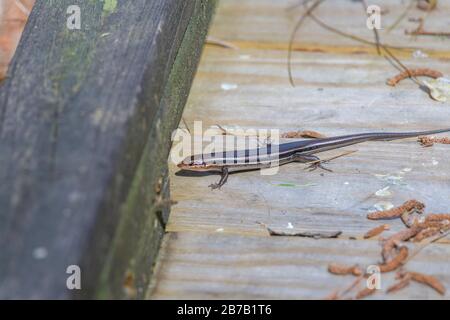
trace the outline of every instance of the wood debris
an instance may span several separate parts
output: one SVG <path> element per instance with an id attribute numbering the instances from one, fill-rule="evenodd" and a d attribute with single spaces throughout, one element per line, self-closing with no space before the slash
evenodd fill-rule
<path id="1" fill-rule="evenodd" d="M 366 233 L 364 236 L 364 239 L 366 239 L 374 237 L 382 233 L 383 231 L 391 229 L 389 224 L 384 224 L 376 227 L 375 227 L 367 232 Z"/>
<path id="2" fill-rule="evenodd" d="M 413 77 L 424 76 L 436 79 L 442 77 L 443 77 L 443 73 L 442 73 L 438 71 L 427 68 L 417 68 L 415 69 L 409 69 L 405 70 L 393 77 L 387 80 L 387 84 L 391 86 L 395 86 L 401 81 L 404 79 Z"/>
<path id="3" fill-rule="evenodd" d="M 450 214 L 429 214 L 425 217 L 425 221 L 437 221 L 450 220 Z"/>
<path id="4" fill-rule="evenodd" d="M 393 235 L 388 238 L 383 242 L 382 251 L 382 255 L 383 261 L 387 261 L 389 260 L 398 244 L 404 241 L 407 241 L 415 236 L 422 230 L 423 230 L 423 227 L 417 226 L 413 226 L 413 227 L 403 230 Z"/>
<path id="5" fill-rule="evenodd" d="M 448 37 L 450 36 L 450 32 L 444 31 L 429 31 L 424 29 L 424 21 L 423 17 L 418 19 L 410 19 L 410 21 L 416 21 L 420 24 L 418 26 L 415 30 L 409 31 L 410 30 L 405 30 L 405 34 L 407 35 L 420 36 L 435 36 Z"/>
<path id="6" fill-rule="evenodd" d="M 363 289 L 359 291 L 358 291 L 355 297 L 355 299 L 362 299 L 375 293 L 376 291 L 376 289 L 372 288 L 374 289 L 368 288 L 367 287 Z"/>
<path id="7" fill-rule="evenodd" d="M 411 241 L 415 242 L 419 242 L 427 238 L 431 237 L 440 233 L 441 232 L 441 228 L 435 227 L 431 227 L 420 231 L 417 235 L 412 238 Z"/>
<path id="8" fill-rule="evenodd" d="M 367 218 L 372 220 L 389 219 L 400 218 L 406 212 L 413 212 L 422 213 L 425 206 L 424 204 L 416 200 L 408 200 L 402 205 L 398 207 L 387 210 L 374 212 L 367 214 Z"/>
<path id="9" fill-rule="evenodd" d="M 429 147 L 433 145 L 434 143 L 443 144 L 450 144 L 450 138 L 448 137 L 444 137 L 440 138 L 434 137 L 420 136 L 419 138 L 418 136 L 418 141 L 421 145 L 425 147 Z"/>
<path id="10" fill-rule="evenodd" d="M 206 40 L 206 44 L 210 45 L 217 46 L 224 48 L 236 50 L 239 50 L 239 47 L 230 42 L 211 36 L 207 36 Z"/>
<path id="11" fill-rule="evenodd" d="M 449 234 L 450 232 L 450 214 L 429 214 L 406 224 L 407 228 L 398 232 L 383 240 L 381 252 L 383 263 L 377 265 L 380 272 L 385 273 L 400 270 L 397 274 L 396 278 L 398 281 L 389 286 L 386 293 L 392 293 L 405 288 L 413 281 L 426 285 L 436 290 L 439 294 L 444 295 L 446 291 L 445 286 L 436 277 L 417 272 L 405 271 L 404 267 L 406 264 L 423 246 L 410 254 L 408 248 L 403 243 L 407 241 L 421 241 L 426 239 L 428 244 L 433 242 Z M 333 274 L 342 275 L 353 275 L 359 277 L 341 294 L 334 292 L 328 298 L 337 299 L 342 299 L 344 295 L 355 289 L 362 279 L 369 277 L 371 273 L 364 273 L 362 267 L 355 265 L 348 266 L 335 263 L 331 263 L 328 267 L 328 271 Z M 418 210 L 421 214 L 426 205 L 415 200 L 406 201 L 402 206 L 391 210 L 383 211 L 382 217 L 401 217 L 397 211 L 405 212 L 404 208 L 409 209 L 405 211 Z M 355 298 L 360 299 L 364 298 L 376 292 L 376 290 L 367 287 L 357 292 Z M 382 225 L 369 230 L 366 234 L 368 239 L 372 233 L 381 232 L 387 228 L 387 225 Z"/>
<path id="12" fill-rule="evenodd" d="M 333 274 L 340 275 L 347 275 L 351 274 L 357 276 L 359 276 L 363 274 L 362 270 L 358 265 L 348 266 L 336 263 L 330 263 L 328 267 L 328 271 Z"/>
<path id="13" fill-rule="evenodd" d="M 398 254 L 393 258 L 385 263 L 379 265 L 380 271 L 380 272 L 384 273 L 396 270 L 397 269 L 402 266 L 403 262 L 407 260 L 408 254 L 408 248 L 405 246 L 401 247 L 400 248 Z"/>
<path id="14" fill-rule="evenodd" d="M 401 274 L 399 278 L 398 276 L 397 279 L 399 279 L 399 281 L 390 286 L 386 291 L 388 293 L 393 293 L 398 291 L 406 287 L 410 284 L 411 279 L 411 275 L 407 273 L 405 274 Z"/>
<path id="15" fill-rule="evenodd" d="M 450 214 L 428 214 L 424 219 L 424 221 L 416 221 L 413 226 L 413 228 L 419 228 L 419 231 L 412 239 L 413 242 L 419 242 L 423 240 L 445 232 L 450 230 Z"/>
<path id="16" fill-rule="evenodd" d="M 446 290 L 444 286 L 436 277 L 429 275 L 424 274 L 417 272 L 409 272 L 407 273 L 411 276 L 411 280 L 427 285 L 435 290 L 440 294 L 445 295 Z"/>

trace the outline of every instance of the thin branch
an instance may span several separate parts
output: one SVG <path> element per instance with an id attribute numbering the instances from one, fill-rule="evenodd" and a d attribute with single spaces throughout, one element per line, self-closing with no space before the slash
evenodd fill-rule
<path id="1" fill-rule="evenodd" d="M 420 86 L 422 83 L 418 80 L 416 76 L 411 73 L 410 69 L 403 64 L 389 49 L 383 46 L 382 47 L 387 54 L 400 66 L 404 69 L 404 71 L 408 73 L 410 78 L 413 79 L 414 82 Z"/>
<path id="2" fill-rule="evenodd" d="M 356 41 L 374 46 L 376 47 L 377 43 L 371 41 L 366 40 L 357 36 L 344 32 L 329 25 L 322 21 L 313 14 L 309 13 L 310 18 L 322 27 L 330 31 L 345 37 Z M 410 50 L 413 48 L 393 47 L 395 46 L 386 45 L 379 41 L 378 45 L 387 53 L 387 55 L 383 55 L 391 64 L 399 70 L 403 70 L 409 73 L 409 69 L 397 58 L 395 56 L 388 48 L 392 49 L 403 50 Z M 413 77 L 417 84 L 421 84 L 417 78 Z"/>
<path id="3" fill-rule="evenodd" d="M 311 19 L 323 28 L 331 32 L 338 34 L 342 36 L 358 42 L 371 45 L 376 47 L 376 43 L 362 38 L 352 34 L 343 31 L 329 25 L 321 20 L 316 16 L 314 14 L 310 13 L 309 15 Z M 385 47 L 398 50 L 408 50 L 417 49 L 412 47 L 410 48 L 404 47 L 394 46 L 387 44 L 380 44 Z"/>
<path id="4" fill-rule="evenodd" d="M 295 86 L 292 74 L 292 66 L 291 64 L 292 54 L 294 39 L 298 31 L 304 22 L 311 12 L 313 12 L 321 3 L 325 1 L 326 0 L 316 0 L 306 11 L 300 18 L 295 26 L 290 38 L 288 52 L 288 66 L 289 80 L 293 88 Z M 306 5 L 307 1 L 303 3 Z"/>
<path id="5" fill-rule="evenodd" d="M 415 251 L 411 253 L 407 259 L 402 263 L 405 264 L 409 261 L 427 246 L 441 239 L 446 237 L 450 234 L 450 230 L 447 231 L 443 233 L 428 239 L 418 247 Z"/>
<path id="6" fill-rule="evenodd" d="M 374 34 L 377 51 L 378 55 L 381 55 L 381 51 L 380 40 L 379 34 L 377 29 L 374 25 L 372 29 L 374 33 Z M 364 11 L 367 15 L 368 17 L 369 15 L 367 12 L 367 8 L 369 7 L 366 1 L 367 0 L 361 0 L 362 6 L 363 4 Z"/>
<path id="7" fill-rule="evenodd" d="M 405 10 L 395 21 L 392 25 L 388 27 L 386 32 L 388 33 L 392 31 L 406 16 L 412 8 L 415 2 L 415 0 L 410 0 L 410 2 L 408 6 Z"/>
<path id="8" fill-rule="evenodd" d="M 347 151 L 342 153 L 335 156 L 330 157 L 325 159 L 320 159 L 304 163 L 307 165 L 310 164 L 310 165 L 313 164 L 324 162 L 328 162 L 332 160 L 334 160 L 338 158 L 346 156 L 354 153 L 358 151 L 356 150 L 350 150 L 352 151 Z"/>
<path id="9" fill-rule="evenodd" d="M 183 116 L 181 119 L 181 120 L 189 134 L 191 134 L 191 132 L 188 125 L 185 120 Z"/>

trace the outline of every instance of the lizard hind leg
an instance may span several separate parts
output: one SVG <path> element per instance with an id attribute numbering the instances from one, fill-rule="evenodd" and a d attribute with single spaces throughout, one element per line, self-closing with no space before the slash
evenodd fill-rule
<path id="1" fill-rule="evenodd" d="M 326 162 L 327 161 L 323 161 L 318 157 L 314 155 L 306 155 L 299 153 L 297 153 L 293 155 L 293 160 L 297 162 L 306 163 L 310 163 L 310 165 L 305 169 L 309 169 L 309 171 L 313 171 L 319 168 L 326 171 L 330 172 L 334 172 L 332 170 L 327 168 L 321 164 Z"/>

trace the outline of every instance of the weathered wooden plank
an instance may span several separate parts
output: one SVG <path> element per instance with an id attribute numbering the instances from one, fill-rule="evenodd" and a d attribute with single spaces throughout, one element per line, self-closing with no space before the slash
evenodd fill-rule
<path id="1" fill-rule="evenodd" d="M 278 297 L 301 298 L 322 297 L 340 284 L 339 277 L 327 277 L 323 261 L 319 272 L 328 278 L 315 278 L 316 284 L 311 286 L 308 273 L 290 267 L 293 263 L 304 264 L 308 256 L 317 251 L 316 257 L 343 254 L 341 262 L 349 261 L 341 251 L 349 237 L 356 237 L 358 242 L 350 242 L 360 249 L 364 261 L 366 249 L 371 260 L 379 258 L 376 241 L 359 241 L 364 233 L 379 223 L 366 219 L 366 214 L 380 206 L 396 205 L 413 198 L 426 202 L 426 212 L 448 212 L 450 188 L 448 146 L 438 145 L 424 149 L 413 139 L 390 142 L 372 142 L 346 148 L 357 152 L 327 164 L 334 172 L 307 172 L 304 165 L 296 163 L 283 166 L 275 176 L 262 176 L 256 171 L 232 174 L 221 190 L 210 191 L 207 185 L 217 181 L 218 175 L 195 175 L 181 174 L 176 166 L 170 162 L 171 194 L 177 203 L 172 209 L 167 231 L 177 234 L 167 238 L 168 253 L 161 259 L 161 274 L 155 279 L 156 293 L 150 297 L 170 297 L 227 298 Z M 385 80 L 399 72 L 383 58 L 375 55 L 375 50 L 324 31 L 311 22 L 305 23 L 294 46 L 301 51 L 293 54 L 293 68 L 297 86 L 293 89 L 289 84 L 286 63 L 289 35 L 301 11 L 286 10 L 294 1 L 248 1 L 228 0 L 221 3 L 209 34 L 239 46 L 240 50 L 206 47 L 183 117 L 192 130 L 192 122 L 202 120 L 204 130 L 218 124 L 228 129 L 273 128 L 283 131 L 300 130 L 316 130 L 328 135 L 333 135 L 382 130 L 405 131 L 448 127 L 450 110 L 447 105 L 434 101 L 412 81 L 406 80 L 394 88 L 387 86 Z M 450 75 L 448 41 L 440 38 L 409 38 L 402 33 L 404 28 L 416 26 L 405 19 L 399 29 L 389 34 L 381 31 L 383 41 L 398 45 L 421 48 L 429 57 L 413 57 L 413 50 L 405 53 L 395 52 L 408 67 L 428 67 Z M 371 41 L 374 35 L 366 27 L 360 2 L 329 0 L 316 13 L 333 25 Z M 220 255 L 232 254 L 246 247 L 246 241 L 257 251 L 260 259 L 247 263 L 255 265 L 273 258 L 267 251 L 282 250 L 284 243 L 296 243 L 302 253 L 270 268 L 255 268 L 249 271 L 240 263 L 230 268 L 226 257 L 220 260 Z M 267 230 L 260 224 L 296 231 L 343 231 L 342 239 L 316 242 L 314 248 L 307 253 L 300 248 L 306 240 L 267 238 Z M 449 239 L 444 239 L 438 247 L 441 254 L 418 259 L 421 265 L 419 270 L 444 277 L 442 260 L 449 256 Z M 447 4 L 443 4 L 426 22 L 430 29 L 445 30 Z M 384 27 L 404 10 L 399 1 L 382 1 L 390 12 L 382 18 Z M 281 272 L 292 286 L 289 290 L 276 282 L 266 282 L 263 295 L 259 295 L 257 282 L 264 278 L 275 279 Z M 193 268 L 186 252 L 208 247 L 207 242 L 214 242 L 217 248 L 206 250 Z M 415 291 L 416 287 L 395 297 L 431 297 L 427 291 Z M 393 229 L 385 235 L 404 229 L 400 221 L 389 221 Z M 324 159 L 340 152 L 321 153 Z M 421 12 L 413 9 L 411 16 L 419 16 Z M 237 278 L 242 281 L 239 285 L 231 282 Z"/>
<path id="2" fill-rule="evenodd" d="M 217 124 L 231 128 L 276 128 L 282 131 L 313 129 L 332 135 L 379 130 L 418 130 L 430 128 L 447 127 L 450 109 L 432 100 L 412 82 L 407 80 L 394 88 L 385 85 L 385 80 L 398 72 L 385 59 L 363 54 L 344 55 L 333 51 L 322 53 L 302 52 L 295 56 L 294 65 L 298 84 L 296 88 L 289 86 L 286 68 L 286 51 L 255 46 L 233 51 L 207 47 L 183 118 L 189 124 L 202 119 L 204 129 Z M 426 202 L 430 211 L 439 212 L 448 210 L 446 196 L 449 192 L 445 146 L 437 146 L 425 150 L 412 141 L 369 143 L 348 148 L 359 152 L 334 161 L 330 165 L 334 173 L 305 172 L 301 164 L 293 164 L 282 167 L 276 176 L 262 176 L 255 172 L 242 173 L 231 176 L 227 185 L 219 192 L 208 192 L 207 187 L 217 176 L 198 177 L 174 175 L 172 180 L 174 200 L 184 199 L 174 207 L 168 227 L 168 231 L 199 230 L 215 231 L 218 227 L 230 232 L 261 234 L 262 230 L 255 221 L 287 225 L 289 221 L 300 228 L 321 229 L 330 224 L 356 236 L 363 234 L 373 224 L 363 218 L 378 203 L 386 202 L 396 204 L 414 196 Z M 223 1 L 210 33 L 232 42 L 243 37 L 272 42 L 285 28 L 289 14 L 282 10 L 290 5 L 288 1 L 274 3 L 267 1 L 246 3 Z M 450 67 L 446 60 L 429 58 L 415 59 L 410 57 L 401 59 L 407 66 L 432 68 L 450 75 Z M 346 2 L 335 6 L 340 13 L 332 23 L 342 26 L 350 15 L 361 9 L 359 3 Z M 301 35 L 315 38 L 318 45 L 325 44 L 332 40 L 324 37 L 322 29 L 301 28 Z M 333 6 L 332 1 L 316 14 L 327 18 Z M 224 219 L 215 219 L 209 212 L 221 206 Z M 390 195 L 376 196 L 376 191 L 389 187 Z M 363 24 L 351 32 L 363 36 L 365 31 Z M 267 29 L 266 22 L 276 18 L 275 27 Z M 342 7 L 354 8 L 347 13 L 341 12 Z M 235 90 L 223 90 L 223 83 Z M 171 169 L 174 174 L 179 170 L 172 165 Z M 442 42 L 434 40 L 439 49 Z M 389 15 L 396 16 L 398 8 Z M 185 185 L 190 185 L 188 196 Z M 280 186 L 287 183 L 293 187 Z M 248 24 L 253 19 L 253 28 Z"/>
<path id="3" fill-rule="evenodd" d="M 202 177 L 178 175 L 178 168 L 171 164 L 172 177 L 172 195 L 178 202 L 172 211 L 167 231 L 201 230 L 212 231 L 222 227 L 228 232 L 260 234 L 264 232 L 255 221 L 285 225 L 292 223 L 294 227 L 310 229 L 338 228 L 352 236 L 361 236 L 374 223 L 365 219 L 366 214 L 378 204 L 389 203 L 396 205 L 414 197 L 425 202 L 430 212 L 448 212 L 449 174 L 447 156 L 448 146 L 438 145 L 425 149 L 412 139 L 392 142 L 372 142 L 349 147 L 345 150 L 358 150 L 353 154 L 333 161 L 328 165 L 335 172 L 307 172 L 302 164 L 294 163 L 281 167 L 276 176 L 262 176 L 257 172 L 248 172 L 231 175 L 227 184 L 218 192 L 209 192 L 208 185 L 218 179 L 216 175 Z M 300 130 L 317 130 L 329 135 L 385 130 L 411 131 L 432 128 L 448 127 L 449 109 L 433 100 L 413 83 L 407 80 L 394 89 L 383 84 L 387 76 L 395 74 L 395 69 L 384 60 L 360 55 L 347 59 L 344 55 L 303 53 L 296 66 L 301 70 L 301 81 L 295 89 L 288 85 L 284 53 L 252 49 L 239 51 L 207 49 L 183 117 L 188 124 L 202 119 L 204 130 L 217 123 L 226 128 L 275 128 L 281 131 Z M 405 59 L 405 63 L 419 67 L 427 66 L 450 74 L 450 68 L 447 62 L 431 59 L 421 60 Z M 235 90 L 222 90 L 222 84 L 235 85 Z M 220 206 L 222 219 L 212 215 Z M 325 158 L 340 153 L 331 152 L 320 155 Z M 387 192 L 376 192 L 388 187 Z M 185 185 L 190 186 L 188 195 Z"/>
<path id="4" fill-rule="evenodd" d="M 335 290 L 348 287 L 354 280 L 354 276 L 338 276 L 330 274 L 327 269 L 329 263 L 356 264 L 363 266 L 373 265 L 380 261 L 380 246 L 377 241 L 365 240 L 360 241 L 335 239 L 323 239 L 319 240 L 287 237 L 249 237 L 223 234 L 183 233 L 168 233 L 161 248 L 160 265 L 155 272 L 156 282 L 152 284 L 149 298 L 155 299 L 184 299 L 188 297 L 192 299 L 323 299 Z M 435 244 L 426 248 L 408 263 L 407 269 L 411 271 L 423 272 L 434 275 L 448 288 L 450 284 L 450 267 L 448 263 L 448 245 Z M 413 282 L 408 288 L 393 294 L 386 294 L 385 290 L 394 282 L 394 274 L 381 274 L 381 289 L 370 298 L 379 299 L 449 299 L 448 293 L 443 297 L 428 287 Z"/>
<path id="5" fill-rule="evenodd" d="M 179 121 L 185 103 L 188 96 L 191 82 L 195 72 L 211 15 L 215 6 L 215 1 L 199 1 L 186 32 L 170 74 L 162 99 L 158 117 L 160 125 L 153 127 L 134 181 L 134 185 L 124 205 L 124 218 L 119 226 L 105 267 L 103 271 L 98 297 L 122 297 L 125 292 L 125 297 L 133 297 L 140 298 L 144 297 L 151 275 L 152 267 L 155 262 L 160 243 L 169 215 L 169 182 L 167 178 L 167 161 L 169 141 L 173 129 Z M 124 293 L 124 284 L 127 280 L 132 279 L 131 288 L 130 283 Z M 160 150 L 156 155 L 152 150 Z M 160 177 L 164 177 L 160 186 Z M 162 189 L 159 195 L 156 189 Z"/>
<path id="6" fill-rule="evenodd" d="M 123 284 L 130 273 L 137 293 L 128 296 L 142 296 L 151 271 L 151 263 L 156 252 L 162 228 L 156 217 L 160 211 L 155 188 L 164 173 L 170 133 L 178 119 L 190 86 L 214 1 L 67 1 L 39 1 L 34 8 L 10 70 L 8 79 L 0 89 L 0 159 L 1 175 L 0 200 L 1 214 L 0 233 L 2 248 L 0 255 L 0 296 L 7 298 L 45 298 L 92 297 L 99 292 L 101 297 L 126 297 Z M 82 291 L 69 291 L 66 287 L 66 267 L 74 264 L 81 266 Z M 69 5 L 80 5 L 83 28 L 72 31 L 66 28 L 66 10 Z M 99 289 L 99 277 L 103 268 L 103 286 Z"/>
<path id="7" fill-rule="evenodd" d="M 304 10 L 301 5 L 291 9 L 293 5 L 301 3 L 296 0 L 283 1 L 257 0 L 240 1 L 236 0 L 224 0 L 221 5 L 222 14 L 217 17 L 211 31 L 212 35 L 221 39 L 229 41 L 238 45 L 242 48 L 256 48 L 266 49 L 271 47 L 275 49 L 286 50 L 291 33 L 296 23 Z M 380 35 L 383 42 L 392 45 L 412 48 L 417 47 L 428 50 L 435 51 L 438 56 L 450 54 L 447 41 L 434 37 L 417 37 L 405 35 L 405 30 L 414 30 L 418 26 L 417 22 L 408 21 L 409 17 L 426 17 L 425 26 L 427 30 L 444 31 L 448 29 L 448 13 L 450 9 L 450 3 L 446 1 L 440 1 L 437 10 L 427 13 L 414 7 L 395 29 L 389 32 L 386 31 L 406 8 L 407 4 L 401 0 L 375 0 L 370 2 L 370 5 L 377 5 L 386 13 L 382 15 Z M 363 38 L 370 41 L 374 40 L 373 31 L 366 27 L 366 18 L 363 7 L 359 1 L 328 0 L 315 11 L 315 15 L 328 24 L 340 30 Z M 313 20 L 306 20 L 295 40 L 294 48 L 309 51 L 313 50 L 320 51 L 368 52 L 376 55 L 376 50 L 368 50 L 369 46 L 355 42 L 353 40 L 341 37 L 320 27 Z"/>

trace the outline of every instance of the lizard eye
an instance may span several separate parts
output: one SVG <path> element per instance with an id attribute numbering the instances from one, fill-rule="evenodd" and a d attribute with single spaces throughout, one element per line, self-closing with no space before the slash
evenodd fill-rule
<path id="1" fill-rule="evenodd" d="M 194 161 L 193 161 L 192 165 L 199 166 L 204 166 L 207 164 L 202 160 L 196 160 Z"/>
<path id="2" fill-rule="evenodd" d="M 206 165 L 205 161 L 201 158 L 193 157 L 195 156 L 190 156 L 183 160 L 182 162 L 184 165 L 193 166 L 206 166 Z"/>

